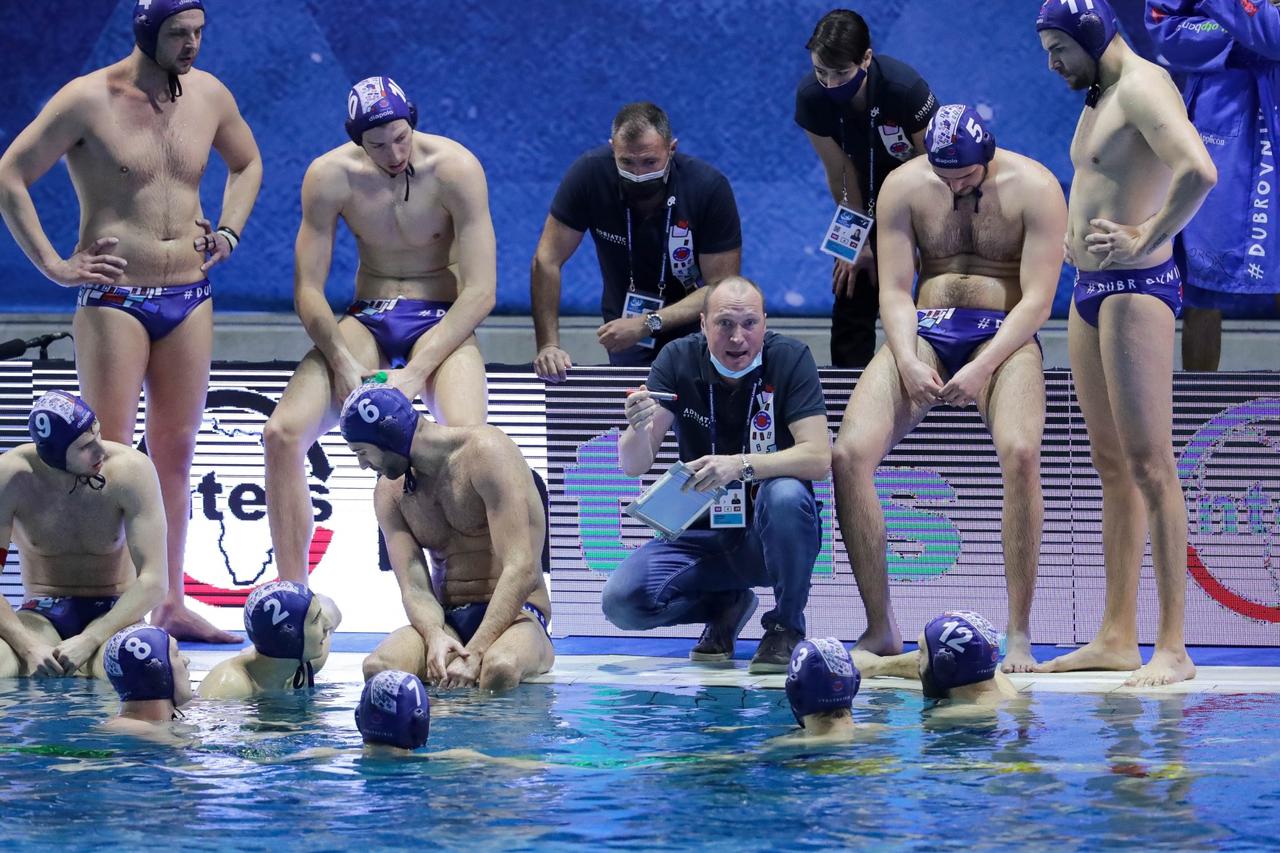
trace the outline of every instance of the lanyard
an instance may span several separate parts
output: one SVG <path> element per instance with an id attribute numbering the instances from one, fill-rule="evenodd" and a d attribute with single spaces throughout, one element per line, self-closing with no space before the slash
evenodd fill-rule
<path id="1" fill-rule="evenodd" d="M 666 243 L 669 237 L 671 221 L 676 198 L 674 194 L 669 196 L 666 203 L 667 207 L 665 223 L 660 240 L 660 275 L 657 286 L 658 297 L 662 299 L 665 288 L 665 278 L 667 266 L 667 248 Z M 629 292 L 635 292 L 635 287 L 632 242 L 632 217 L 630 205 L 626 205 L 626 230 L 629 280 Z"/>
<path id="2" fill-rule="evenodd" d="M 879 113 L 879 107 L 874 107 L 870 109 L 869 123 L 868 146 L 868 178 L 869 184 L 868 197 L 866 201 L 867 215 L 873 217 L 876 203 L 876 185 L 874 169 L 874 155 L 877 129 L 875 121 Z M 838 117 L 841 149 L 847 160 L 848 154 L 846 144 L 844 116 L 842 112 Z M 842 203 L 848 204 L 846 170 L 842 164 Z"/>
<path id="3" fill-rule="evenodd" d="M 762 378 L 757 378 L 752 386 L 747 409 L 747 417 L 744 432 L 742 453 L 746 454 L 749 447 L 748 442 L 756 397 L 762 382 Z M 711 437 L 711 455 L 716 455 L 716 422 L 714 392 L 715 383 L 714 379 L 708 386 L 709 406 L 709 426 Z"/>

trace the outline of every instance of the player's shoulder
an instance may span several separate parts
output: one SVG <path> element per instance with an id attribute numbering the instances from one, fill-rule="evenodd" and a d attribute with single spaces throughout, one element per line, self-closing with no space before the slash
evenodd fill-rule
<path id="1" fill-rule="evenodd" d="M 429 168 L 437 177 L 446 182 L 462 182 L 484 178 L 484 169 L 478 157 L 468 148 L 456 140 L 436 134 L 419 133 L 415 134 L 415 146 Z"/>
<path id="2" fill-rule="evenodd" d="M 328 194 L 350 190 L 350 178 L 365 168 L 361 158 L 367 159 L 359 147 L 348 142 L 331 149 L 315 158 L 309 165 L 304 176 L 304 184 L 312 189 L 323 190 Z"/>

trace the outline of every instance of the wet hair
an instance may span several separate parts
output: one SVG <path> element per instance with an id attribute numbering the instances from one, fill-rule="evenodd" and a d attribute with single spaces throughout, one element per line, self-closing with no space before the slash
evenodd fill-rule
<path id="1" fill-rule="evenodd" d="M 870 32 L 865 20 L 855 11 L 844 9 L 837 9 L 829 12 L 819 21 L 805 46 L 807 50 L 816 54 L 822 65 L 835 69 L 844 68 L 862 63 L 866 53 L 871 46 Z"/>
<path id="2" fill-rule="evenodd" d="M 704 305 L 709 305 L 713 293 L 722 286 L 731 285 L 746 285 L 753 289 L 760 295 L 762 304 L 763 305 L 765 298 L 764 290 L 758 284 L 744 276 L 738 275 L 731 275 L 720 279 L 705 287 L 706 294 Z"/>
<path id="3" fill-rule="evenodd" d="M 850 708 L 838 708 L 827 711 L 818 712 L 812 715 L 816 718 L 827 720 L 835 720 L 852 717 Z"/>
<path id="4" fill-rule="evenodd" d="M 650 102 L 633 102 L 623 106 L 613 119 L 611 137 L 625 144 L 634 143 L 650 130 L 656 130 L 666 143 L 670 143 L 673 138 L 668 116 L 660 107 Z"/>

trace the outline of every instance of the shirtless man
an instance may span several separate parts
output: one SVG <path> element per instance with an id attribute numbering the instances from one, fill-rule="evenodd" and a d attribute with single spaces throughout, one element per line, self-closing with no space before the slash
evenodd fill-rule
<path id="1" fill-rule="evenodd" d="M 442 427 L 420 417 L 398 388 L 370 384 L 357 389 L 344 404 L 340 420 L 343 435 L 363 468 L 372 468 L 382 476 L 375 490 L 375 509 L 410 624 L 392 633 L 363 663 L 366 680 L 388 669 L 403 670 L 445 688 L 478 685 L 482 690 L 507 691 L 527 677 L 547 671 L 555 659 L 546 624 L 550 616 L 550 600 L 537 559 L 546 535 L 546 517 L 532 474 L 515 444 L 496 427 Z M 430 569 L 423 550 L 430 554 Z"/>
<path id="2" fill-rule="evenodd" d="M 329 655 L 333 633 L 341 621 L 341 614 L 332 600 L 298 583 L 277 580 L 258 587 L 247 599 L 244 610 L 245 629 L 252 645 L 233 657 L 217 664 L 202 681 L 198 691 L 201 699 L 236 700 L 264 694 L 286 692 L 314 687 L 316 673 L 322 669 Z"/>
<path id="3" fill-rule="evenodd" d="M 975 110 L 955 104 L 942 107 L 925 130 L 926 158 L 915 158 L 889 174 L 880 195 L 878 245 L 881 315 L 888 341 L 868 366 L 852 394 L 833 451 L 838 517 L 869 623 L 857 647 L 881 655 L 898 654 L 903 646 L 888 592 L 885 519 L 873 478 L 884 456 L 938 404 L 965 406 L 975 402 L 990 430 L 1001 466 L 1004 490 L 1002 532 L 1009 605 L 1007 671 L 1029 671 L 1034 664 L 1030 648 L 1029 617 L 1037 571 L 1043 514 L 1039 456 L 1046 409 L 1042 359 L 1035 333 L 1048 317 L 1062 264 L 1066 206 L 1056 178 L 1039 163 L 998 147 Z M 911 302 L 917 252 L 920 258 L 918 305 Z"/>
<path id="4" fill-rule="evenodd" d="M 947 702 L 951 706 L 975 706 L 979 708 L 994 708 L 1018 696 L 1018 691 L 999 668 L 999 642 L 995 630 L 984 617 L 969 611 L 949 611 L 929 622 L 919 636 L 917 651 L 885 658 L 857 648 L 852 653 L 853 661 L 864 678 L 887 676 L 920 680 L 925 698 Z"/>
<path id="5" fill-rule="evenodd" d="M 167 583 L 163 513 L 160 488 L 154 468 L 146 456 L 131 447 L 102 439 L 96 415 L 82 400 L 62 391 L 49 391 L 35 404 L 28 421 L 32 441 L 0 455 L 0 541 L 18 545 L 24 589 L 29 598 L 17 612 L 0 598 L 0 677 L 80 675 L 103 678 L 102 647 L 119 629 L 137 622 L 164 598 Z"/>
<path id="6" fill-rule="evenodd" d="M 152 618 L 179 638 L 232 643 L 236 637 L 216 629 L 184 606 L 184 557 L 190 509 L 190 468 L 205 403 L 212 346 L 212 306 L 208 270 L 231 255 L 257 196 L 263 167 L 255 142 L 228 89 L 214 77 L 192 67 L 200 48 L 205 17 L 201 0 L 147 0 L 136 5 L 134 16 L 135 47 L 129 57 L 64 85 L 0 158 L 0 212 L 12 235 L 41 273 L 61 286 L 80 288 L 73 325 L 77 371 L 82 392 L 101 420 L 102 435 L 112 441 L 131 445 L 142 388 L 147 396 L 146 448 L 158 474 L 167 524 L 168 594 Z M 63 260 L 42 229 L 28 188 L 64 156 L 81 208 L 79 238 L 73 255 Z M 215 231 L 201 210 L 199 187 L 212 146 L 228 167 L 219 228 Z"/>
<path id="7" fill-rule="evenodd" d="M 861 676 L 843 645 L 835 638 L 816 638 L 800 641 L 792 652 L 784 687 L 789 704 L 800 730 L 769 740 L 768 746 L 780 746 L 790 744 L 846 743 L 856 739 L 860 728 L 853 720 L 851 712 L 852 700 L 858 693 Z"/>
<path id="8" fill-rule="evenodd" d="M 138 624 L 119 631 L 105 644 L 104 667 L 108 679 L 120 697 L 121 705 L 117 715 L 99 726 L 104 730 L 124 734 L 167 745 L 187 745 L 193 743 L 192 738 L 174 730 L 173 723 L 178 717 L 180 707 L 193 699 L 188 658 L 180 652 L 177 641 L 161 628 Z"/>
<path id="9" fill-rule="evenodd" d="M 1181 275 L 1172 257 L 1172 237 L 1186 225 L 1216 182 L 1216 170 L 1167 72 L 1135 54 L 1118 34 L 1114 14 L 1105 0 L 1046 0 L 1035 24 L 1051 68 L 1075 90 L 1089 90 L 1071 147 L 1073 174 L 1066 239 L 1067 258 L 1078 269 L 1068 332 L 1072 374 L 1103 490 L 1102 539 L 1107 582 L 1105 607 L 1098 635 L 1087 646 L 1040 666 L 1040 672 L 1089 669 L 1136 670 L 1126 685 L 1155 686 L 1192 678 L 1196 672 L 1184 645 L 1184 600 L 1187 565 L 1187 516 L 1172 451 L 1172 379 L 1175 320 L 1181 304 Z M 1154 651 L 1148 663 L 1141 667 L 1136 626 L 1138 576 L 1149 529 L 1161 612 Z"/>
<path id="10" fill-rule="evenodd" d="M 480 164 L 466 148 L 442 136 L 416 132 L 417 110 L 390 77 L 370 77 L 356 84 L 349 93 L 347 131 L 353 141 L 316 158 L 307 171 L 302 188 L 303 219 L 296 239 L 295 308 L 315 346 L 302 360 L 265 429 L 267 510 L 279 576 L 305 584 L 313 514 L 304 467 L 307 448 L 336 423 L 340 404 L 368 374 L 390 365 L 389 382 L 411 399 L 420 394 L 439 422 L 455 426 L 485 424 L 487 403 L 484 363 L 473 332 L 496 303 L 496 242 L 489 214 L 485 176 Z M 338 219 L 342 219 L 356 237 L 360 261 L 356 277 L 356 299 L 341 320 L 334 319 L 324 295 Z"/>

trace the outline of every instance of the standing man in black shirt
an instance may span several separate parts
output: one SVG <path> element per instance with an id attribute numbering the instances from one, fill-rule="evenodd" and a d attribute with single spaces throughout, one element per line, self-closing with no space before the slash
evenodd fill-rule
<path id="1" fill-rule="evenodd" d="M 823 164 L 831 194 L 836 203 L 862 211 L 874 219 L 877 195 L 888 173 L 923 151 L 923 132 L 939 105 L 926 81 L 908 65 L 885 55 L 873 56 L 869 30 L 862 16 L 851 10 L 833 10 L 821 19 L 807 45 L 814 70 L 803 78 L 796 92 L 795 122 L 803 128 Z M 865 367 L 875 351 L 875 323 L 878 311 L 878 282 L 873 248 L 875 237 L 874 227 L 854 264 L 837 258 L 833 274 L 834 303 L 831 344 L 833 367 Z"/>
<path id="2" fill-rule="evenodd" d="M 538 375 L 551 382 L 563 381 L 572 361 L 558 340 L 561 269 L 590 229 L 594 238 L 603 281 L 601 307 L 604 323 L 596 333 L 613 366 L 648 366 L 665 343 L 692 331 L 705 301 L 700 287 L 741 271 L 741 230 L 736 203 L 728 179 L 711 165 L 677 151 L 666 112 L 654 104 L 644 102 L 625 105 L 614 119 L 609 143 L 586 152 L 570 167 L 554 197 L 531 267 L 531 295 L 538 353 L 533 364 Z"/>
<path id="3" fill-rule="evenodd" d="M 708 287 L 701 332 L 671 343 L 654 362 L 646 385 L 627 396 L 624 408 L 629 426 L 619 440 L 619 463 L 630 477 L 648 472 L 668 430 L 674 428 L 681 458 L 694 472 L 690 487 L 705 491 L 724 486 L 728 492 L 675 541 L 656 539 L 635 550 L 612 574 L 602 592 L 602 610 L 611 623 L 629 631 L 662 626 L 707 623 L 690 656 L 694 661 L 730 661 L 737 636 L 759 604 L 752 587 L 772 586 L 777 605 L 760 619 L 766 632 L 751 661 L 750 673 L 785 672 L 796 644 L 806 635 L 804 613 L 822 532 L 811 481 L 826 477 L 831 458 L 825 404 L 814 359 L 803 342 L 766 331 L 763 294 L 755 283 L 736 275 Z"/>

